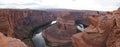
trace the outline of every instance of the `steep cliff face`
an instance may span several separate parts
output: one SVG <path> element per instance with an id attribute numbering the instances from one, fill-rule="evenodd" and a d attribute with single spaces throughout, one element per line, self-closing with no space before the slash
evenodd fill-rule
<path id="1" fill-rule="evenodd" d="M 120 42 L 119 38 L 120 40 L 119 35 L 120 30 L 118 29 L 120 29 L 119 26 L 119 22 L 120 10 L 119 9 L 117 10 L 113 12 L 112 11 L 112 15 L 111 13 L 107 13 L 104 15 L 98 15 L 100 16 L 97 15 L 89 16 L 89 23 L 90 23 L 89 27 L 88 27 L 84 30 L 85 31 L 74 35 L 73 34 L 72 40 L 74 47 L 120 47 L 120 43 L 119 40 Z"/>
<path id="2" fill-rule="evenodd" d="M 14 34 L 13 33 L 14 33 L 14 28 L 16 23 L 16 24 L 19 19 L 23 18 L 23 16 L 27 16 L 20 13 L 25 13 L 25 11 L 21 12 L 19 11 L 19 12 L 15 10 L 9 10 L 9 9 L 5 9 L 5 10 L 4 9 L 0 11 L 0 19 L 1 19 L 1 21 L 3 21 L 3 22 L 1 22 L 1 24 L 6 24 L 7 25 L 6 27 L 8 27 L 8 28 L 4 28 L 5 30 L 9 30 L 5 32 L 9 32 L 7 33 L 7 36 L 13 36 Z M 20 14 L 21 14 L 21 15 Z M 5 27 L 5 26 L 4 27 Z"/>
<path id="3" fill-rule="evenodd" d="M 32 34 L 34 32 L 30 31 L 35 27 L 40 26 L 48 22 L 50 22 L 50 19 L 53 19 L 49 16 L 47 16 L 51 14 L 49 13 L 44 11 L 30 10 L 22 10 L 8 9 L 2 9 L 0 12 L 0 31 L 6 35 L 6 36 L 10 36 L 20 39 L 29 45 L 31 45 L 28 47 L 33 47 L 32 40 L 31 42 Z"/>
<path id="4" fill-rule="evenodd" d="M 120 25 L 119 27 L 120 23 L 119 25 L 120 21 L 120 7 L 119 9 L 113 12 L 113 16 L 115 17 L 115 24 L 116 22 L 115 26 L 110 33 L 108 37 L 108 39 L 106 43 L 107 47 L 120 47 Z"/>
<path id="5" fill-rule="evenodd" d="M 45 24 L 49 22 L 52 21 L 51 19 L 53 19 L 49 15 L 51 14 L 47 12 L 44 11 L 31 10 L 31 11 L 30 10 L 27 12 L 28 14 L 27 14 L 28 16 L 25 17 L 19 20 L 18 20 L 17 25 L 16 25 L 14 30 L 15 30 L 15 35 L 17 38 L 21 39 L 27 43 L 29 43 L 28 41 L 30 41 L 30 44 L 29 45 L 31 45 L 32 42 L 31 42 L 31 39 L 30 38 L 32 38 L 32 36 L 34 32 L 32 30 L 35 29 L 37 27 Z M 22 35 L 21 34 L 22 34 Z M 31 46 L 30 47 L 31 47 Z"/>

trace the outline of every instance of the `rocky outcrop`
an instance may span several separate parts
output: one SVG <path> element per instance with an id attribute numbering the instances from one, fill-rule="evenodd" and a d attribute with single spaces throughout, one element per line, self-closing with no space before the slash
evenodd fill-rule
<path id="1" fill-rule="evenodd" d="M 99 17 L 97 18 L 99 19 L 95 19 L 93 20 L 93 19 L 92 18 L 93 21 L 90 20 L 91 21 L 91 25 L 90 23 L 89 27 L 87 27 L 84 31 L 84 32 L 73 35 L 72 39 L 73 41 L 74 47 L 105 47 L 106 46 L 105 43 L 108 35 L 107 35 L 111 30 L 110 29 L 114 26 L 111 26 L 115 24 L 113 24 L 114 22 L 113 23 L 114 19 L 111 19 L 111 20 L 106 16 L 101 16 Z M 110 23 L 111 21 L 111 25 L 107 24 L 109 23 Z M 97 20 L 97 22 L 95 21 L 94 20 L 96 20 Z M 93 17 L 94 17 L 94 16 L 93 15 Z M 97 23 L 94 23 L 95 22 Z M 111 27 L 108 27 L 109 26 Z M 106 29 L 106 27 L 107 27 L 107 28 Z M 97 43 L 96 44 L 96 42 L 97 42 Z M 81 44 L 78 44 L 79 43 Z M 109 22 L 109 21 L 110 21 L 110 22 Z"/>
<path id="2" fill-rule="evenodd" d="M 112 11 L 112 15 L 111 13 L 107 13 L 104 15 L 94 15 L 89 17 L 89 23 L 90 23 L 89 27 L 88 27 L 84 30 L 85 31 L 74 35 L 73 34 L 72 40 L 74 47 L 119 47 L 120 43 L 119 40 L 120 42 L 119 38 L 120 40 L 119 35 L 119 31 L 120 33 L 119 26 L 119 19 L 118 21 L 120 14 L 119 15 L 120 11 L 119 9 L 117 10 L 113 12 Z"/>
<path id="3" fill-rule="evenodd" d="M 0 31 L 3 33 L 5 33 L 3 34 L 7 36 L 10 31 L 9 29 L 10 27 L 9 26 L 9 22 L 5 20 L 8 20 L 3 18 L 3 17 L 0 17 Z"/>
<path id="4" fill-rule="evenodd" d="M 0 47 L 26 47 L 28 46 L 24 44 L 21 40 L 10 37 L 8 37 L 4 36 L 0 31 Z"/>
<path id="5" fill-rule="evenodd" d="M 107 47 L 120 47 L 120 28 L 119 24 L 120 18 L 120 7 L 119 9 L 113 12 L 113 15 L 115 18 L 116 23 L 114 29 L 113 28 L 109 35 L 106 43 Z"/>
<path id="6" fill-rule="evenodd" d="M 65 12 L 63 13 L 62 14 L 62 15 L 57 17 L 57 23 L 54 25 L 50 27 L 43 31 L 43 37 L 48 41 L 48 45 L 52 46 L 53 47 L 71 47 L 67 45 L 71 44 L 71 36 L 77 32 L 76 25 L 75 27 L 75 22 L 71 16 L 68 15 L 70 14 Z"/>

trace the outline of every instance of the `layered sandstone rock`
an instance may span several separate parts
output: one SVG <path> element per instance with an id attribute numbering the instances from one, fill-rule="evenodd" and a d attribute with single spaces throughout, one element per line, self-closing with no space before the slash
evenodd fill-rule
<path id="1" fill-rule="evenodd" d="M 7 20 L 2 17 L 0 17 L 0 30 L 3 34 L 7 36 L 8 34 L 9 28 L 8 24 L 9 25 L 8 21 L 5 21 Z"/>
<path id="2" fill-rule="evenodd" d="M 6 14 L 2 12 L 0 14 L 0 28 L 1 32 L 2 32 L 7 36 L 11 36 L 12 38 L 13 30 L 13 26 L 11 25 L 13 25 L 11 20 L 10 15 L 7 15 L 9 14 L 5 11 L 7 11 L 8 10 L 4 11 Z"/>
<path id="3" fill-rule="evenodd" d="M 113 15 L 115 18 L 116 23 L 114 28 L 112 30 L 109 35 L 106 43 L 107 47 L 120 47 L 120 23 L 119 25 L 120 21 L 119 18 L 120 20 L 120 7 L 119 9 L 113 12 Z"/>
<path id="4" fill-rule="evenodd" d="M 106 16 L 100 16 L 100 17 L 99 16 L 97 20 L 98 23 L 93 23 L 97 21 L 94 21 L 94 20 L 96 20 L 95 18 L 93 21 L 90 20 L 91 21 L 91 24 L 89 25 L 90 26 L 85 29 L 85 31 L 81 33 L 80 33 L 73 35 L 72 40 L 73 41 L 74 47 L 105 47 L 106 45 L 105 45 L 105 42 L 107 38 L 107 35 L 106 34 L 109 32 L 110 29 L 109 28 L 112 28 L 112 27 L 108 27 L 108 29 L 106 28 L 108 24 L 109 25 L 108 23 L 110 22 L 108 20 L 110 19 L 106 18 Z M 114 23 L 112 22 L 113 20 L 111 20 L 111 23 Z M 107 33 L 104 32 L 108 31 Z M 106 22 L 103 22 L 103 21 L 106 21 Z M 105 17 L 106 19 L 104 19 Z M 77 44 L 80 43 L 80 44 Z M 80 36 L 78 37 L 78 36 Z M 108 21 L 108 22 L 107 21 Z M 114 25 L 114 24 L 113 24 Z M 108 30 L 109 29 L 109 30 Z M 97 42 L 97 43 L 96 43 Z"/>
<path id="5" fill-rule="evenodd" d="M 73 47 L 91 47 L 93 46 L 88 44 L 84 41 L 83 36 L 83 34 L 87 34 L 85 33 L 78 33 L 72 36 L 72 41 L 73 45 L 72 43 Z"/>
<path id="6" fill-rule="evenodd" d="M 120 47 L 120 29 L 114 29 L 112 32 L 111 31 L 109 35 L 106 43 L 107 47 Z"/>
<path id="7" fill-rule="evenodd" d="M 119 28 L 120 30 L 119 26 L 120 28 L 119 23 L 119 19 L 120 13 L 119 15 L 120 11 L 119 13 L 120 10 L 119 9 L 114 12 L 111 13 L 113 14 L 109 13 L 111 14 L 108 13 L 102 16 L 101 14 L 100 16 L 94 15 L 89 17 L 89 23 L 90 23 L 89 27 L 88 27 L 84 30 L 85 31 L 74 35 L 73 34 L 72 40 L 74 47 L 120 47 L 120 41 L 119 43 L 120 40 L 119 35 L 120 37 L 119 32 L 120 32 Z"/>
<path id="8" fill-rule="evenodd" d="M 120 28 L 120 7 L 119 9 L 113 12 L 113 16 L 115 16 L 117 28 Z"/>
<path id="9" fill-rule="evenodd" d="M 0 31 L 0 47 L 26 47 L 28 46 L 24 44 L 21 40 L 9 37 L 4 36 Z"/>
<path id="10" fill-rule="evenodd" d="M 46 40 L 47 40 L 49 45 L 53 47 L 72 47 L 68 45 L 71 45 L 71 36 L 76 33 L 77 30 L 76 29 L 75 22 L 71 16 L 69 16 L 69 13 L 62 13 L 62 15 L 57 17 L 57 23 L 54 25 L 48 28 L 44 31 L 43 30 L 43 35 Z"/>

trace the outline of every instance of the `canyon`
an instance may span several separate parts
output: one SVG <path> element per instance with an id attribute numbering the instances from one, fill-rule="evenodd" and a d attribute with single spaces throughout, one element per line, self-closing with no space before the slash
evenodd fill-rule
<path id="1" fill-rule="evenodd" d="M 2 40 L 6 38 L 7 38 L 14 39 L 15 37 L 15 41 L 12 41 L 15 42 L 18 44 L 18 46 L 21 45 L 21 47 L 35 47 L 35 44 L 32 39 L 35 34 L 42 33 L 42 36 L 39 37 L 42 37 L 43 37 L 46 43 L 46 45 L 53 47 L 119 47 L 120 44 L 119 39 L 119 30 L 120 26 L 119 22 L 120 16 L 119 18 L 120 12 L 120 8 L 117 10 L 115 10 L 111 12 L 96 11 L 86 10 L 66 10 L 62 9 L 54 10 L 39 10 L 21 9 L 0 9 L 0 34 L 3 34 L 0 37 L 0 41 L 3 43 L 0 43 L 0 45 L 9 45 L 7 41 L 10 40 Z M 82 24 L 87 25 L 84 31 L 82 32 L 78 32 L 76 25 L 79 25 L 77 24 Z M 56 23 L 51 25 L 51 22 L 56 20 Z M 17 43 L 17 42 L 21 41 L 20 42 L 20 44 Z M 5 38 L 1 38 L 4 37 L 6 37 Z M 9 43 L 13 43 L 11 42 L 9 42 Z M 11 46 L 7 46 L 10 47 L 12 47 Z M 40 36 L 36 36 L 38 37 Z M 12 46 L 13 47 L 14 45 Z"/>

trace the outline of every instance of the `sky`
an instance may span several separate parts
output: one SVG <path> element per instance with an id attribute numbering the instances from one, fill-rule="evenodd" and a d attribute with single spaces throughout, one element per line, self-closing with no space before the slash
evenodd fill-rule
<path id="1" fill-rule="evenodd" d="M 120 0 L 0 0 L 0 8 L 11 8 L 26 9 L 26 8 L 33 9 L 46 9 L 55 8 L 68 9 L 83 10 L 92 10 L 107 11 L 111 11 L 117 9 L 119 6 L 120 8 Z"/>

